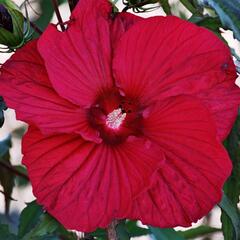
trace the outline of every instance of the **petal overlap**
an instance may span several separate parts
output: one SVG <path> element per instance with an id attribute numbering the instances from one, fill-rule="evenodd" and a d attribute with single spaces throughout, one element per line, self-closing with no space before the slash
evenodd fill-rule
<path id="1" fill-rule="evenodd" d="M 113 65 L 113 69 L 117 84 L 127 96 L 128 94 L 140 97 L 144 104 L 172 96 L 176 96 L 182 94 L 199 95 L 199 99 L 203 94 L 205 97 L 204 101 L 209 109 L 215 116 L 217 122 L 219 138 L 222 139 L 229 133 L 232 122 L 231 120 L 227 127 L 222 119 L 224 111 L 228 111 L 229 118 L 235 119 L 240 99 L 240 93 L 239 88 L 235 86 L 236 74 L 236 70 L 228 47 L 210 31 L 178 18 L 173 16 L 169 17 L 153 17 L 135 24 L 120 40 L 114 55 Z M 224 92 L 234 96 L 235 101 L 222 96 L 218 89 L 220 84 Z M 208 100 L 206 92 L 211 92 L 217 100 L 217 105 L 221 106 L 221 112 L 216 113 L 216 101 L 209 95 Z"/>
<path id="2" fill-rule="evenodd" d="M 17 118 L 28 123 L 33 123 L 38 125 L 42 132 L 49 134 L 61 132 L 64 133 L 78 133 L 83 135 L 87 139 L 91 139 L 95 141 L 100 141 L 95 130 L 91 129 L 86 120 L 85 110 L 60 97 L 52 87 L 50 82 L 42 59 L 37 50 L 37 42 L 34 41 L 29 43 L 21 49 L 19 50 L 2 66 L 1 71 L 0 84 L 1 94 L 4 98 L 8 106 L 16 110 Z"/>
<path id="3" fill-rule="evenodd" d="M 33 188 L 34 195 L 36 196 L 39 203 L 49 212 L 68 228 L 84 231 L 92 231 L 98 227 L 107 227 L 112 218 L 124 218 L 131 207 L 133 198 L 150 187 L 157 170 L 165 159 L 163 153 L 156 145 L 148 146 L 143 139 L 134 138 L 121 145 L 114 147 L 103 144 L 98 144 L 91 142 L 87 142 L 77 135 L 56 135 L 45 137 L 41 133 L 37 128 L 31 126 L 23 140 L 23 162 L 27 167 Z M 141 159 L 137 156 L 141 153 Z"/>
<path id="4" fill-rule="evenodd" d="M 240 100 L 240 91 L 238 86 L 229 82 L 224 82 L 211 89 L 196 94 L 196 97 L 200 99 L 203 103 L 211 112 L 212 116 L 216 123 L 218 140 L 223 141 L 227 137 L 237 117 L 238 112 L 238 108 Z"/>
<path id="5" fill-rule="evenodd" d="M 140 219 L 143 223 L 163 227 L 189 226 L 208 213 L 221 199 L 224 180 L 230 175 L 231 169 L 231 162 L 226 151 L 222 145 L 217 141 L 216 136 L 215 124 L 206 108 L 202 105 L 200 101 L 188 96 L 173 97 L 158 103 L 151 111 L 145 121 L 145 133 L 151 141 L 156 142 L 163 151 L 166 157 L 165 164 L 158 170 L 158 174 L 152 188 L 137 197 L 133 206 L 131 217 L 135 219 Z"/>
<path id="6" fill-rule="evenodd" d="M 44 60 L 51 82 L 58 93 L 65 98 L 80 106 L 87 107 L 94 102 L 97 96 L 105 89 L 113 87 L 113 81 L 111 67 L 111 50 L 110 27 L 111 20 L 109 16 L 111 12 L 111 4 L 105 0 L 95 1 L 91 0 L 89 1 L 81 1 L 73 12 L 68 28 L 65 32 L 59 32 L 56 25 L 50 25 L 46 30 L 39 40 L 38 47 L 40 53 Z"/>
<path id="7" fill-rule="evenodd" d="M 87 107 L 94 102 L 101 93 L 114 86 L 114 79 L 112 75 L 112 50 L 116 43 L 129 28 L 142 18 L 126 13 L 119 13 L 115 16 L 112 12 L 112 6 L 109 1 L 103 0 L 96 1 L 90 0 L 91 1 L 82 0 L 73 12 L 67 30 L 63 32 L 58 31 L 57 26 L 51 24 L 46 30 L 39 40 L 38 48 L 45 62 L 50 79 L 57 92 L 63 97 L 80 106 Z"/>
<path id="8" fill-rule="evenodd" d="M 161 227 L 189 226 L 210 211 L 221 200 L 223 183 L 231 173 L 231 162 L 227 153 L 221 143 L 230 131 L 237 114 L 240 98 L 239 88 L 235 84 L 236 70 L 228 47 L 208 30 L 173 16 L 144 19 L 128 13 L 114 13 L 111 3 L 107 0 L 80 0 L 66 25 L 66 31 L 60 32 L 57 25 L 50 24 L 38 40 L 32 41 L 19 50 L 1 67 L 0 84 L 0 92 L 9 107 L 15 109 L 19 120 L 27 121 L 29 128 L 23 140 L 23 164 L 26 165 L 37 201 L 52 215 L 67 228 L 86 232 L 90 232 L 99 227 L 106 228 L 113 219 L 140 219 L 143 223 Z"/>

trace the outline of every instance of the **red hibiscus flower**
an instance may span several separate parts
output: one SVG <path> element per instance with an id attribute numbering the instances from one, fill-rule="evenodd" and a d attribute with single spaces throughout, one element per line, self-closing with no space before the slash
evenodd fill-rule
<path id="1" fill-rule="evenodd" d="M 130 14 L 122 13 L 113 16 L 111 4 L 106 0 L 81 0 L 71 16 L 71 20 L 65 33 L 58 31 L 56 26 L 51 24 L 39 39 L 31 42 L 17 52 L 1 67 L 0 88 L 8 107 L 16 109 L 17 117 L 30 125 L 23 142 L 23 162 L 27 167 L 37 201 L 67 228 L 90 232 L 98 227 L 106 227 L 114 219 L 130 218 L 140 220 L 144 223 L 161 227 L 188 226 L 209 212 L 214 205 L 220 201 L 224 182 L 231 172 L 231 161 L 220 142 L 227 136 L 235 119 L 240 99 L 239 89 L 235 86 L 236 72 L 228 47 L 212 33 L 205 29 L 175 17 L 155 17 L 143 19 Z"/>

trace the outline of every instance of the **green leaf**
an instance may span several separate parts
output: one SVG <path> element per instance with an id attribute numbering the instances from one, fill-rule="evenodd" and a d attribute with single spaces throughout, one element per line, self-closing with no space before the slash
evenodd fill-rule
<path id="1" fill-rule="evenodd" d="M 192 228 L 188 230 L 182 231 L 177 231 L 178 234 L 187 239 L 194 239 L 198 237 L 202 237 L 202 236 L 207 234 L 214 233 L 221 231 L 221 229 L 219 228 L 215 228 L 208 226 L 203 225 L 195 228 Z"/>
<path id="2" fill-rule="evenodd" d="M 239 39 L 240 41 L 240 11 L 239 13 L 240 5 L 240 1 L 238 0 L 201 0 L 201 3 L 206 6 L 208 6 L 214 9 L 218 15 L 224 27 L 233 31 L 235 38 Z"/>
<path id="3" fill-rule="evenodd" d="M 0 159 L 4 157 L 9 151 L 9 148 L 10 150 L 12 144 L 11 143 L 11 136 L 8 136 L 5 140 L 1 141 L 0 142 Z"/>
<path id="4" fill-rule="evenodd" d="M 15 176 L 15 183 L 17 187 L 24 187 L 28 185 L 29 183 L 29 181 L 25 178 L 21 176 Z M 15 168 L 14 169 L 19 172 L 24 174 L 27 175 L 27 171 L 25 167 L 21 165 L 17 165 L 13 167 Z"/>
<path id="5" fill-rule="evenodd" d="M 59 224 L 53 217 L 46 213 L 42 214 L 44 215 L 41 215 L 39 220 L 36 226 L 28 233 L 24 236 L 24 239 L 29 240 L 33 240 L 44 237 L 49 236 L 57 230 L 59 226 Z"/>
<path id="6" fill-rule="evenodd" d="M 117 230 L 117 232 L 119 237 L 121 240 L 126 239 L 132 238 L 134 237 L 138 237 L 146 235 L 151 234 L 151 231 L 148 229 L 137 226 L 137 222 L 136 221 L 132 221 L 126 220 L 128 221 L 121 221 L 119 225 L 118 223 Z M 99 240 L 105 240 L 107 237 L 106 230 L 104 229 L 97 229 L 96 231 L 89 234 L 89 235 L 94 237 Z"/>
<path id="7" fill-rule="evenodd" d="M 60 236 L 61 239 L 68 240 L 78 240 L 78 238 L 75 232 L 71 232 L 67 230 L 61 225 L 59 223 L 59 226 L 56 232 L 57 235 Z"/>
<path id="8" fill-rule="evenodd" d="M 142 228 L 138 226 L 136 221 L 127 221 L 126 225 L 129 233 L 131 237 L 137 237 L 146 235 L 150 234 L 150 230 L 146 228 Z"/>
<path id="9" fill-rule="evenodd" d="M 18 240 L 17 236 L 11 233 L 10 233 L 8 225 L 2 224 L 0 224 L 0 239 L 3 240 Z"/>
<path id="10" fill-rule="evenodd" d="M 229 238 L 229 235 L 225 235 L 227 236 L 227 239 L 224 235 L 224 239 L 227 240 L 233 239 L 238 240 L 240 236 L 240 216 L 238 211 L 225 194 L 224 193 L 222 200 L 219 205 L 221 208 L 229 218 L 231 221 L 231 225 L 233 225 L 229 227 L 232 229 L 233 227 L 234 231 L 232 235 L 231 233 L 231 237 L 233 238 Z M 224 222 L 223 223 L 224 225 Z"/>
<path id="11" fill-rule="evenodd" d="M 187 21 L 190 21 L 198 25 L 209 29 L 216 32 L 220 32 L 219 29 L 221 27 L 221 23 L 219 18 L 217 17 L 211 17 L 207 15 L 206 16 L 192 15 L 192 17 Z"/>
<path id="12" fill-rule="evenodd" d="M 2 127 L 4 123 L 4 115 L 3 111 L 7 109 L 7 107 L 2 97 L 0 95 L 0 127 Z"/>
<path id="13" fill-rule="evenodd" d="M 12 32 L 7 29 L 1 27 L 0 30 L 0 43 L 12 49 L 16 48 L 20 45 L 21 46 L 23 42 L 24 22 L 24 17 L 20 10 L 17 7 L 12 1 L 0 0 L 0 2 L 6 10 L 10 17 L 13 28 L 13 30 Z"/>
<path id="14" fill-rule="evenodd" d="M 104 240 L 108 237 L 107 236 L 106 230 L 102 229 L 98 229 L 94 232 L 90 233 L 90 236 L 92 236 L 98 239 L 99 240 Z"/>
<path id="15" fill-rule="evenodd" d="M 239 201 L 240 189 L 240 152 L 239 144 L 240 134 L 240 118 L 239 116 L 237 120 L 235 123 L 233 128 L 226 141 L 225 142 L 225 146 L 228 151 L 229 154 L 232 161 L 233 167 L 231 176 L 228 179 L 224 186 L 224 191 L 227 197 L 229 198 L 233 205 L 235 209 L 236 212 L 238 209 L 237 205 Z M 234 229 L 233 231 L 232 223 L 230 219 L 227 214 L 223 211 L 222 212 L 221 220 L 222 222 L 222 228 L 225 240 L 228 240 L 233 239 Z"/>
<path id="16" fill-rule="evenodd" d="M 76 240 L 77 238 L 76 234 L 68 231 L 55 219 L 47 213 L 43 211 L 42 207 L 35 202 L 37 201 L 33 201 L 33 202 L 27 204 L 27 206 L 22 212 L 20 216 L 20 222 L 19 226 L 18 235 L 19 239 L 26 240 L 45 240 L 47 239 L 52 240 L 58 240 L 62 239 L 67 240 Z"/>
<path id="17" fill-rule="evenodd" d="M 160 2 L 159 0 L 160 4 L 164 11 L 167 15 L 171 15 L 172 13 L 171 12 L 171 8 L 169 2 L 169 0 L 160 0 Z"/>
<path id="18" fill-rule="evenodd" d="M 63 240 L 61 239 L 67 240 L 64 238 L 60 238 L 56 236 L 52 235 L 45 235 L 41 237 L 34 237 L 34 239 L 32 240 Z M 30 240 L 29 238 L 28 240 Z"/>
<path id="19" fill-rule="evenodd" d="M 225 146 L 233 163 L 233 168 L 232 173 L 230 177 L 226 183 L 224 187 L 224 191 L 225 193 L 230 199 L 234 205 L 237 205 L 239 201 L 240 189 L 240 180 L 239 182 L 240 176 L 240 150 L 239 146 L 240 134 L 240 116 L 239 116 L 236 121 L 232 130 L 227 139 L 225 143 Z"/>
<path id="20" fill-rule="evenodd" d="M 36 226 L 39 221 L 40 217 L 43 213 L 43 211 L 42 207 L 37 204 L 36 201 L 34 201 L 32 202 L 27 204 L 27 206 L 22 212 L 20 216 L 20 220 L 19 224 L 18 233 L 19 238 L 22 238 L 28 233 Z"/>
<path id="21" fill-rule="evenodd" d="M 198 14 L 194 14 L 187 20 L 194 23 L 199 26 L 204 27 L 210 30 L 214 33 L 223 41 L 227 44 L 226 40 L 222 37 L 220 27 L 221 29 L 222 25 L 220 19 L 217 17 L 211 17 L 207 15 L 203 16 L 199 16 Z"/>
<path id="22" fill-rule="evenodd" d="M 120 238 L 118 239 L 125 240 L 130 240 L 130 235 L 127 229 L 126 222 L 127 221 L 123 220 L 119 222 L 116 227 L 117 235 Z"/>
<path id="23" fill-rule="evenodd" d="M 184 240 L 186 239 L 179 234 L 173 229 L 163 229 L 151 227 L 149 227 L 149 228 L 154 236 L 156 240 Z"/>
<path id="24" fill-rule="evenodd" d="M 40 0 L 39 2 L 42 14 L 40 16 L 35 22 L 36 26 L 37 26 L 42 30 L 44 30 L 50 22 L 53 16 L 54 12 L 54 10 L 51 3 L 49 3 L 49 0 Z M 67 0 L 58 0 L 59 5 L 65 2 Z M 34 37 L 39 37 L 39 35 L 38 34 L 34 34 Z"/>
<path id="25" fill-rule="evenodd" d="M 15 175 L 8 169 L 12 167 L 10 160 L 10 155 L 9 150 L 11 146 L 11 136 L 0 142 L 0 182 L 3 188 L 3 190 L 5 197 L 5 213 L 8 217 L 9 212 L 11 199 L 12 199 L 11 196 L 14 185 L 14 179 Z"/>
<path id="26" fill-rule="evenodd" d="M 0 128 L 3 126 L 4 122 L 4 113 L 1 109 L 0 111 Z"/>
<path id="27" fill-rule="evenodd" d="M 8 7 L 19 11 L 20 10 L 19 7 L 15 4 L 13 0 L 0 0 L 0 4 L 3 4 Z"/>
<path id="28" fill-rule="evenodd" d="M 196 14 L 198 11 L 197 7 L 196 9 L 195 6 L 188 0 L 180 0 L 180 1 L 184 6 L 185 8 L 189 10 L 192 14 Z"/>

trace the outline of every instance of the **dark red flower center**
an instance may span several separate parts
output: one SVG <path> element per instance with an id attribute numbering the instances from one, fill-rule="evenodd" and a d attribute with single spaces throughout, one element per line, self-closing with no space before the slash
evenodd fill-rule
<path id="1" fill-rule="evenodd" d="M 126 96 L 122 96 L 117 90 L 112 90 L 104 93 L 99 96 L 96 101 L 89 110 L 88 115 L 89 123 L 93 128 L 98 130 L 103 141 L 109 144 L 118 144 L 124 141 L 129 136 L 138 136 L 142 134 L 142 109 L 137 99 Z"/>

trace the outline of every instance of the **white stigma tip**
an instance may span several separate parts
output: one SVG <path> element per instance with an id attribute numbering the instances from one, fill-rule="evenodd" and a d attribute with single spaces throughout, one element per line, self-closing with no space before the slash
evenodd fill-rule
<path id="1" fill-rule="evenodd" d="M 126 117 L 127 114 L 122 112 L 122 110 L 123 109 L 120 108 L 116 109 L 107 115 L 106 123 L 107 127 L 108 127 L 112 129 L 119 129 L 120 126 Z"/>

